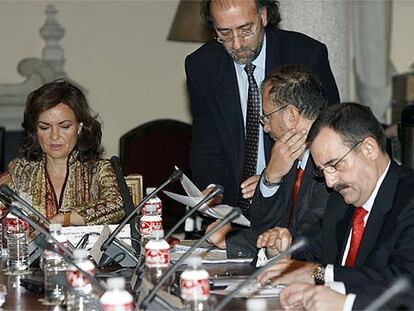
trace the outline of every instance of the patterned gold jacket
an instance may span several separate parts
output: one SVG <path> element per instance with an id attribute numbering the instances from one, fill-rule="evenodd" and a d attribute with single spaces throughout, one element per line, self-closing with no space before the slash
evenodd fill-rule
<path id="1" fill-rule="evenodd" d="M 28 201 L 49 219 L 53 218 L 60 210 L 74 210 L 80 214 L 88 225 L 115 223 L 122 219 L 124 212 L 122 206 L 122 200 L 115 174 L 110 162 L 108 160 L 104 160 L 81 162 L 76 159 L 77 154 L 75 151 L 71 156 L 68 162 L 67 174 L 60 198 L 56 197 L 55 192 L 50 181 L 46 168 L 45 157 L 40 161 L 30 161 L 23 159 L 15 159 L 9 164 L 8 171 L 0 177 L 0 184 L 6 183 L 20 195 Z"/>

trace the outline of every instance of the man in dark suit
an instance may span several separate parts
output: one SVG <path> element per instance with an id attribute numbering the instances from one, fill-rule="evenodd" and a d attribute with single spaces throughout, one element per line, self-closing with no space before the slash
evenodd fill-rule
<path id="1" fill-rule="evenodd" d="M 262 89 L 263 103 L 263 113 L 260 118 L 264 130 L 276 141 L 271 152 L 270 160 L 262 175 L 250 209 L 251 215 L 251 225 L 250 229 L 233 228 L 229 225 L 218 231 L 210 238 L 210 242 L 221 248 L 226 248 L 228 257 L 254 257 L 257 252 L 256 243 L 258 235 L 271 228 L 277 226 L 289 228 L 294 236 L 303 234 L 322 218 L 324 214 L 328 193 L 324 180 L 315 178 L 315 165 L 306 146 L 306 139 L 307 133 L 314 121 L 327 104 L 326 96 L 322 85 L 306 67 L 299 65 L 287 65 L 279 67 L 268 75 L 264 81 Z"/>
<path id="2" fill-rule="evenodd" d="M 186 58 L 185 65 L 193 119 L 193 138 L 190 159 L 193 180 L 197 186 L 203 189 L 211 183 L 224 185 L 224 203 L 241 206 L 241 201 L 252 197 L 260 175 L 269 159 L 273 141 L 258 128 L 256 128 L 258 136 L 257 151 L 246 153 L 246 142 L 249 134 L 246 130 L 246 123 L 250 115 L 248 106 L 250 83 L 245 69 L 249 63 L 256 67 L 253 72 L 255 83 L 259 88 L 265 76 L 280 65 L 289 64 L 304 64 L 317 76 L 324 86 L 329 103 L 339 102 L 338 90 L 329 65 L 327 50 L 325 45 L 303 34 L 281 30 L 276 28 L 280 20 L 277 1 L 234 0 L 228 1 L 213 0 L 211 1 L 202 1 L 202 10 L 204 17 L 216 33 L 217 41 L 207 43 Z M 254 159 L 255 173 L 246 174 L 246 159 Z M 258 114 L 251 116 L 251 121 L 259 127 Z"/>
<path id="3" fill-rule="evenodd" d="M 414 170 L 401 166 L 390 160 L 386 152 L 386 139 L 380 123 L 375 118 L 369 108 L 353 103 L 347 103 L 328 108 L 314 123 L 307 137 L 315 164 L 320 168 L 319 173 L 324 175 L 327 186 L 335 191 L 328 200 L 325 214 L 320 229 L 315 231 L 309 238 L 309 244 L 306 250 L 297 253 L 294 257 L 305 261 L 286 259 L 272 267 L 259 277 L 259 281 L 264 282 L 272 280 L 273 284 L 289 284 L 298 282 L 312 284 L 322 284 L 335 281 L 343 283 L 337 289 L 344 293 L 348 292 L 359 294 L 355 283 L 387 283 L 401 275 L 414 279 Z M 292 237 L 287 230 L 282 228 L 275 228 L 272 232 L 259 236 L 258 246 L 268 247 L 280 251 L 290 246 Z"/>

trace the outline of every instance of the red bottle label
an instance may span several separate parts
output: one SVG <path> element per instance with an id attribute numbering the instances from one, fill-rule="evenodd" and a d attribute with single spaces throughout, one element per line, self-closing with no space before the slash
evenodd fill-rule
<path id="1" fill-rule="evenodd" d="M 145 248 L 146 256 L 146 265 L 149 267 L 168 267 L 169 259 L 169 249 L 153 249 Z"/>
<path id="2" fill-rule="evenodd" d="M 184 279 L 182 278 L 180 283 L 181 293 L 181 297 L 185 300 L 189 301 L 198 300 L 207 300 L 209 296 L 209 284 L 208 279 Z"/>

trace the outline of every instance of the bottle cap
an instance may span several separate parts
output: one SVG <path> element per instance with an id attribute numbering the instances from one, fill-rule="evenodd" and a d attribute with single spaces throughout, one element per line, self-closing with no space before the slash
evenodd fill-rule
<path id="1" fill-rule="evenodd" d="M 73 258 L 78 259 L 86 259 L 88 256 L 89 255 L 87 250 L 85 249 L 75 249 L 73 252 Z"/>
<path id="2" fill-rule="evenodd" d="M 202 258 L 199 256 L 190 256 L 190 257 L 186 259 L 185 264 L 192 267 L 197 267 L 201 266 L 202 262 Z"/>
<path id="3" fill-rule="evenodd" d="M 49 227 L 49 232 L 57 232 L 61 231 L 62 227 L 62 225 L 58 223 L 53 223 L 55 224 L 50 224 Z"/>
<path id="4" fill-rule="evenodd" d="M 148 195 L 156 189 L 155 187 L 147 187 L 146 190 L 146 195 Z"/>
<path id="5" fill-rule="evenodd" d="M 107 288 L 110 289 L 114 290 L 115 289 L 124 289 L 125 285 L 125 279 L 122 277 L 112 277 L 114 278 L 109 278 L 107 281 Z"/>
<path id="6" fill-rule="evenodd" d="M 161 229 L 151 230 L 151 235 L 150 235 L 152 239 L 160 239 L 164 238 L 164 230 Z"/>
<path id="7" fill-rule="evenodd" d="M 252 298 L 251 298 L 247 300 L 246 305 L 246 309 L 249 311 L 255 310 L 256 311 L 262 311 L 267 310 L 267 303 L 266 299 Z"/>

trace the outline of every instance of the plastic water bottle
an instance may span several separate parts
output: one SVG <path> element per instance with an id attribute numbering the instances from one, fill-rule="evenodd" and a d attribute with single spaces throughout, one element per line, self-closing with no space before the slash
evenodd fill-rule
<path id="1" fill-rule="evenodd" d="M 154 230 L 162 230 L 162 220 L 161 216 L 157 213 L 157 206 L 155 205 L 148 205 L 143 212 L 144 213 L 141 217 L 139 223 L 139 230 L 141 237 L 141 245 L 145 246 L 150 239 L 151 237 L 151 232 Z"/>
<path id="2" fill-rule="evenodd" d="M 169 263 L 169 244 L 163 239 L 164 235 L 164 230 L 153 230 L 151 234 L 151 239 L 145 246 L 145 265 L 146 263 L 145 278 L 153 284 L 157 284 L 163 275 L 168 269 Z M 171 276 L 171 279 L 167 280 L 161 288 L 167 291 L 173 280 L 173 276 Z"/>
<path id="3" fill-rule="evenodd" d="M 154 205 L 156 208 L 157 214 L 161 216 L 162 216 L 162 202 L 159 197 L 155 196 L 154 196 L 148 200 L 144 205 L 143 210 L 143 214 L 149 205 L 150 206 Z M 150 188 L 146 188 L 146 195 L 148 195 L 156 189 L 157 188 L 153 188 L 149 187 Z"/>
<path id="4" fill-rule="evenodd" d="M 202 261 L 201 257 L 197 256 L 193 256 L 186 259 L 187 268 L 181 275 L 180 285 L 181 297 L 184 300 L 185 310 L 194 311 L 199 311 L 210 310 L 209 293 L 209 273 L 202 266 Z"/>
<path id="5" fill-rule="evenodd" d="M 267 300 L 263 298 L 251 298 L 246 300 L 246 307 L 247 311 L 266 311 L 268 310 L 267 305 Z"/>
<path id="6" fill-rule="evenodd" d="M 108 290 L 104 293 L 100 299 L 101 305 L 104 311 L 133 311 L 133 297 L 129 292 L 125 290 L 125 282 L 124 278 L 120 277 L 115 278 L 109 278 L 107 281 L 107 286 Z"/>
<path id="7" fill-rule="evenodd" d="M 68 282 L 73 288 L 73 292 L 68 292 L 67 309 L 72 311 L 91 310 L 90 302 L 93 297 L 91 297 L 92 291 L 92 285 L 88 277 L 84 273 L 80 271 L 73 265 L 69 265 L 67 273 Z M 88 251 L 84 249 L 76 249 L 73 253 L 74 261 L 79 267 L 93 276 L 96 274 L 96 270 L 95 266 L 88 258 Z"/>
<path id="8" fill-rule="evenodd" d="M 65 299 L 66 291 L 64 287 L 57 282 L 56 278 L 66 279 L 67 268 L 67 264 L 61 256 L 63 252 L 59 248 L 55 247 L 55 251 L 46 249 L 43 253 L 43 267 L 45 282 L 45 302 L 48 304 L 57 305 L 62 303 Z M 61 224 L 49 224 L 49 230 L 51 234 L 61 245 L 66 246 L 68 241 L 65 235 L 61 234 Z M 47 241 L 54 245 L 56 241 Z"/>
<path id="9" fill-rule="evenodd" d="M 26 271 L 29 267 L 28 244 L 28 240 L 29 226 L 27 222 L 22 220 L 11 214 L 8 214 L 5 224 L 6 238 L 7 242 L 8 258 L 8 269 L 10 273 L 21 273 Z"/>

